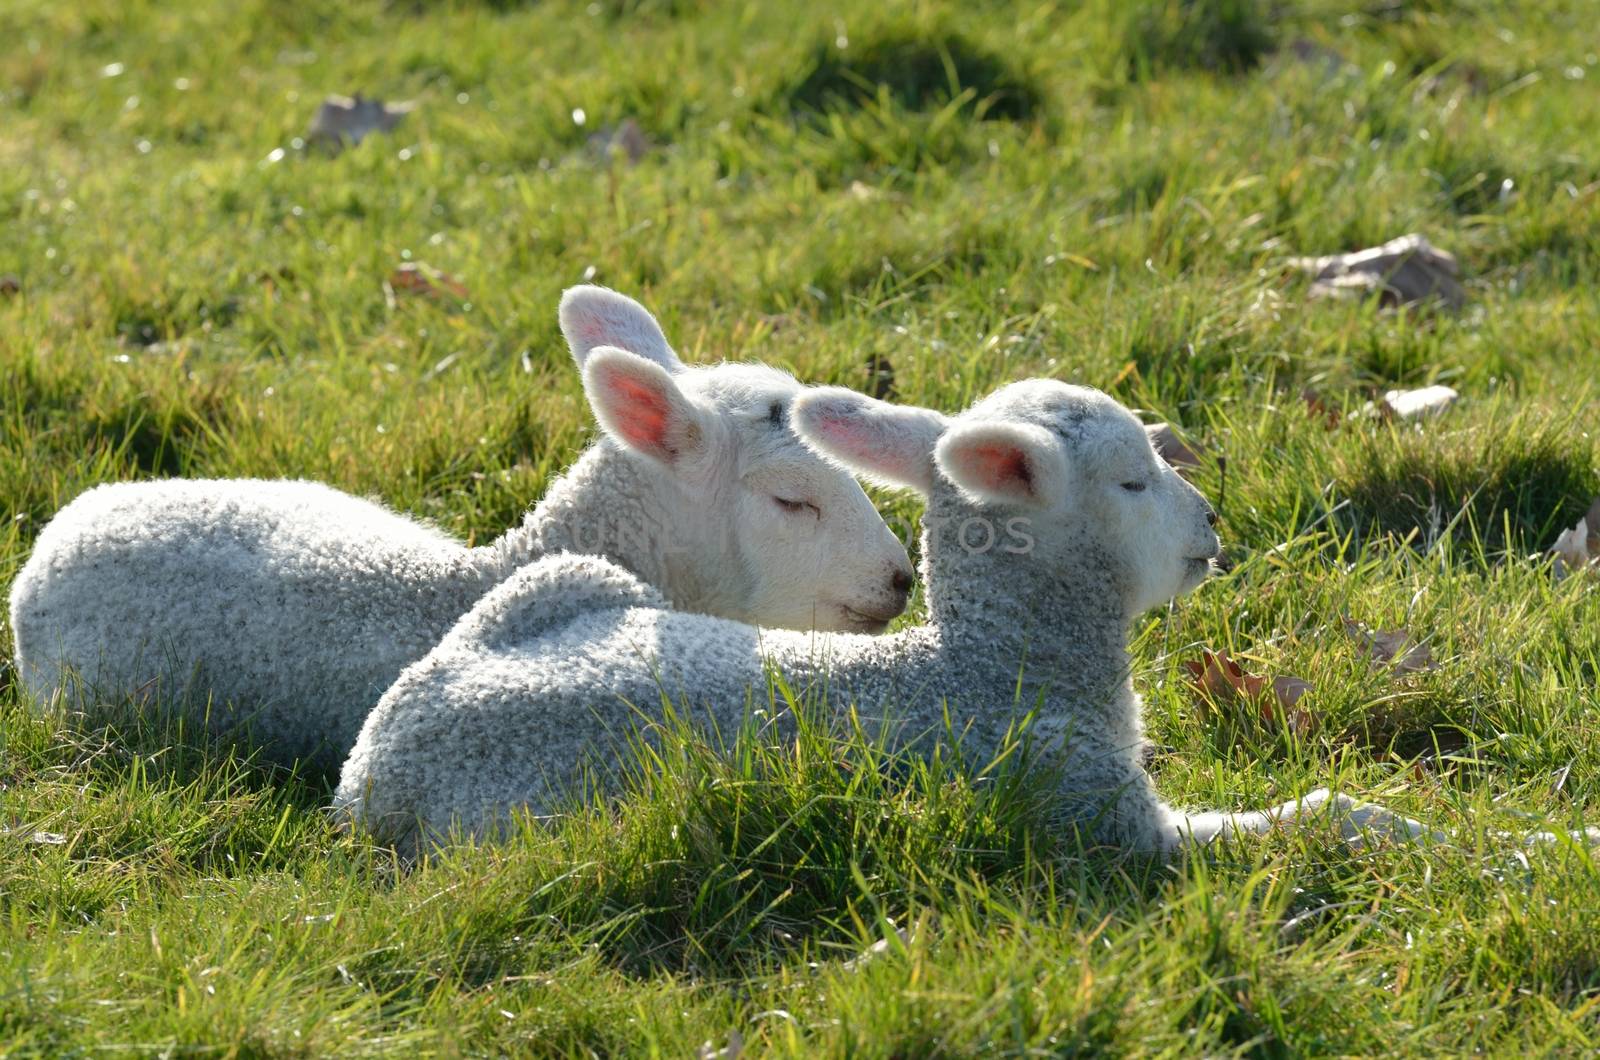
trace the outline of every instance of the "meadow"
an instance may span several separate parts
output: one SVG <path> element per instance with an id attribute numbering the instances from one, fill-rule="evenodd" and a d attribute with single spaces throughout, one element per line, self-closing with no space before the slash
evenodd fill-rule
<path id="1" fill-rule="evenodd" d="M 1095 385 L 1180 432 L 1201 455 L 1191 477 L 1218 509 L 1229 570 L 1134 629 L 1136 666 L 1162 795 L 1184 806 L 1249 809 L 1332 784 L 1450 831 L 1450 845 L 1345 847 L 1330 829 L 1226 844 L 1171 865 L 1090 847 L 1043 826 L 1038 786 L 1016 763 L 897 757 L 825 710 L 782 746 L 674 729 L 616 791 L 559 823 L 409 867 L 328 821 L 329 777 L 278 771 L 159 722 L 41 712 L 14 684 L 9 629 L 0 632 L 0 1055 L 320 1056 L 325 1055 L 1576 1055 L 1600 1051 L 1600 872 L 1590 851 L 1559 843 L 1526 850 L 1500 832 L 1600 823 L 1600 605 L 1593 576 L 1556 577 L 1545 549 L 1600 496 L 1593 365 L 1600 327 L 1600 49 L 1590 0 L 1076 0 L 1029 2 L 350 0 L 335 11 L 269 0 L 6 0 L 0 21 L 0 585 L 8 585 L 53 512 L 92 484 L 164 476 L 298 476 L 371 496 L 479 543 L 516 521 L 595 432 L 554 316 L 565 286 L 603 282 L 649 304 L 685 360 L 746 359 L 953 412 L 1005 381 L 1042 375 Z M 1467 304 L 1457 313 L 1315 298 L 1287 259 L 1369 246 L 1416 231 L 1459 258 Z M 303 140 L 324 94 L 356 92 L 417 105 L 394 130 L 338 151 Z M 1206 649 L 1312 684 L 1292 715 L 1266 701 L 1197 693 L 1186 666 Z M 1436 383 L 1461 392 L 1450 411 L 1418 423 L 1364 414 L 1382 392 Z M 1437 664 L 1411 673 L 1375 664 L 1345 622 L 1406 632 Z M 604 142 L 630 118 L 648 143 L 637 161 Z M 403 264 L 443 271 L 431 293 L 404 284 Z M 915 520 L 911 497 L 878 493 L 885 514 Z"/>

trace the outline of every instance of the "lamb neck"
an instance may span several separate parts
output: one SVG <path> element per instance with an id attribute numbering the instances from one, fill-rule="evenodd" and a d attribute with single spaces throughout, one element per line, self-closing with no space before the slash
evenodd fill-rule
<path id="1" fill-rule="evenodd" d="M 987 676 L 994 680 L 1002 669 L 1012 683 L 1020 680 L 1029 699 L 1042 692 L 1048 701 L 1068 698 L 1080 704 L 1105 704 L 1107 711 L 1120 712 L 1128 687 L 1130 663 L 1126 646 L 1127 619 L 1121 590 L 1109 559 L 1088 548 L 1064 565 L 1036 552 L 973 551 L 961 543 L 956 529 L 961 519 L 930 522 L 923 535 L 923 569 L 931 624 L 940 631 L 941 654 L 970 671 L 995 670 Z"/>
<path id="2" fill-rule="evenodd" d="M 607 438 L 589 447 L 569 471 L 556 481 L 522 522 L 489 545 L 472 550 L 469 565 L 495 585 L 520 567 L 544 556 L 565 552 L 598 555 L 613 561 L 677 602 L 683 586 L 676 585 L 667 535 L 672 531 L 671 517 L 662 501 L 658 477 L 629 457 Z"/>

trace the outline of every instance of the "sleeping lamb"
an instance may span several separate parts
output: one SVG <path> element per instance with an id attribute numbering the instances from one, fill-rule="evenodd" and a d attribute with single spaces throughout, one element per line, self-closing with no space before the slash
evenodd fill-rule
<path id="1" fill-rule="evenodd" d="M 11 591 L 11 612 L 21 676 L 41 704 L 73 678 L 99 697 L 142 694 L 151 688 L 212 730 L 248 723 L 269 761 L 311 760 L 335 769 L 348 752 L 366 715 L 403 668 L 426 653 L 485 592 L 537 556 L 561 551 L 603 554 L 656 587 L 676 607 L 767 625 L 877 632 L 905 608 L 912 572 L 904 549 L 854 479 L 798 442 L 787 417 L 801 386 L 780 370 L 746 364 L 681 365 L 652 316 L 637 302 L 599 287 L 577 287 L 564 294 L 559 317 L 603 435 L 551 489 L 523 523 L 487 547 L 469 548 L 432 527 L 324 486 L 304 481 L 167 481 L 99 486 L 70 503 L 48 524 Z"/>
<path id="2" fill-rule="evenodd" d="M 754 694 L 763 701 L 768 665 L 782 672 L 797 691 L 824 685 L 832 706 L 884 719 L 901 747 L 940 736 L 947 713 L 981 761 L 1025 710 L 1037 709 L 1033 733 L 1062 779 L 1055 811 L 1096 839 L 1162 853 L 1233 830 L 1256 833 L 1331 801 L 1349 828 L 1382 822 L 1409 835 L 1413 822 L 1321 792 L 1264 812 L 1187 814 L 1163 804 L 1140 763 L 1140 702 L 1131 685 L 1125 632 L 1136 615 L 1200 585 L 1220 548 L 1209 504 L 1155 454 L 1137 419 L 1110 398 L 1089 389 L 1038 379 L 1005 387 L 958 417 L 885 404 L 837 387 L 811 391 L 797 401 L 793 419 L 803 440 L 862 475 L 924 492 L 923 567 L 930 623 L 883 638 L 766 632 L 731 620 L 672 612 L 657 592 L 602 559 L 559 555 L 524 568 L 485 597 L 428 656 L 405 671 L 369 717 L 342 774 L 335 809 L 408 853 L 428 847 L 453 831 L 492 836 L 515 812 L 551 813 L 587 761 L 604 769 L 616 736 L 665 695 L 724 732 L 736 730 Z"/>

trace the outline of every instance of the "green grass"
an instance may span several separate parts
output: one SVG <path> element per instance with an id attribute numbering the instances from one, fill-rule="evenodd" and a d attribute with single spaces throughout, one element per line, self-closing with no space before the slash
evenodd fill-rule
<path id="1" fill-rule="evenodd" d="M 0 577 L 7 584 L 53 511 L 95 482 L 163 475 L 302 475 L 372 495 L 480 542 L 518 518 L 592 431 L 553 314 L 560 289 L 588 277 L 644 298 L 687 358 L 767 359 L 811 380 L 866 387 L 874 358 L 892 365 L 898 399 L 952 410 L 1003 382 L 1040 374 L 1091 383 L 1186 430 L 1208 453 L 1195 478 L 1220 509 L 1231 573 L 1136 628 L 1137 665 L 1163 794 L 1184 805 L 1250 808 L 1332 782 L 1458 832 L 1453 848 L 1347 850 L 1322 833 L 1238 843 L 1170 867 L 1086 848 L 1042 824 L 1037 786 L 1008 762 L 896 759 L 842 722 L 814 724 L 791 746 L 675 733 L 633 766 L 621 801 L 408 871 L 325 820 L 326 781 L 284 774 L 147 723 L 100 727 L 37 717 L 0 666 L 0 1053 L 61 1055 L 688 1054 L 739 1035 L 747 1054 L 1568 1054 L 1600 1050 L 1600 871 L 1573 849 L 1516 850 L 1492 830 L 1600 821 L 1600 606 L 1590 580 L 1553 581 L 1538 553 L 1600 493 L 1592 357 L 1600 342 L 1600 61 L 1585 0 L 1173 0 L 892 4 L 355 0 L 322 14 L 300 4 L 9 0 L 0 19 L 0 270 L 21 282 L 0 300 Z M 1471 305 L 1456 318 L 1307 300 L 1285 258 L 1362 247 L 1415 229 L 1461 258 Z M 1204 646 L 1313 681 L 1311 732 L 1290 734 L 1243 706 L 1204 709 L 1185 689 L 1182 665 Z M 294 146 L 325 91 L 419 100 L 397 132 L 336 155 Z M 1438 381 L 1463 392 L 1457 409 L 1420 429 L 1360 420 L 1332 432 L 1300 401 L 1303 388 L 1352 410 L 1383 390 Z M 1440 668 L 1404 678 L 1373 672 L 1341 628 L 1344 617 L 1427 637 Z M 471 291 L 465 303 L 386 297 L 382 280 L 407 258 L 449 271 Z M 632 116 L 658 147 L 637 166 L 596 159 L 586 138 Z M 1337 50 L 1346 66 L 1288 56 L 1295 41 Z M 846 963 L 883 937 L 897 940 L 875 961 Z"/>

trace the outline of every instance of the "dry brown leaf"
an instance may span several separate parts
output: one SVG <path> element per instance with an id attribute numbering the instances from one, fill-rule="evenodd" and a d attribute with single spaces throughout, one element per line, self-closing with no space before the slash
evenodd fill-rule
<path id="1" fill-rule="evenodd" d="M 1431 386 L 1409 390 L 1390 390 L 1384 396 L 1383 400 L 1371 408 L 1379 416 L 1406 421 L 1438 415 L 1452 406 L 1459 397 L 1459 393 L 1453 388 L 1443 385 Z"/>
<path id="2" fill-rule="evenodd" d="M 743 1045 L 742 1033 L 735 1029 L 730 1032 L 728 1042 L 726 1046 L 718 1048 L 709 1040 L 703 1043 L 696 1053 L 697 1060 L 737 1060 L 742 1055 Z"/>
<path id="3" fill-rule="evenodd" d="M 1171 466 L 1178 469 L 1194 468 L 1200 465 L 1198 454 L 1181 440 L 1169 423 L 1145 424 L 1145 430 L 1150 441 L 1157 453 Z"/>
<path id="4" fill-rule="evenodd" d="M 1596 561 L 1600 559 L 1600 498 L 1591 505 L 1587 514 L 1578 520 L 1575 526 L 1561 533 L 1549 552 L 1555 556 L 1554 573 L 1557 580 L 1575 572 L 1584 571 L 1594 572 Z"/>
<path id="5" fill-rule="evenodd" d="M 1291 41 L 1279 51 L 1279 55 L 1292 59 L 1301 64 L 1318 69 L 1326 80 L 1346 72 L 1353 72 L 1360 69 L 1347 61 L 1342 54 L 1330 47 L 1305 37 L 1300 37 Z"/>
<path id="6" fill-rule="evenodd" d="M 398 266 L 389 276 L 387 284 L 393 292 L 434 298 L 449 297 L 460 300 L 466 300 L 471 296 L 464 284 L 447 273 L 420 262 L 406 262 Z"/>
<path id="7" fill-rule="evenodd" d="M 893 945 L 887 936 L 871 944 L 858 955 L 843 962 L 841 968 L 850 972 L 858 971 L 867 964 L 878 959 L 891 952 Z M 914 936 L 904 927 L 895 926 L 894 931 L 902 948 L 912 946 Z"/>
<path id="8" fill-rule="evenodd" d="M 359 93 L 351 97 L 332 95 L 325 98 L 308 127 L 307 140 L 337 147 L 347 144 L 357 144 L 373 132 L 391 132 L 416 105 L 413 101 L 388 105 L 380 100 L 363 98 Z"/>
<path id="9" fill-rule="evenodd" d="M 4 274 L 0 276 L 0 295 L 14 295 L 21 292 L 21 281 L 19 277 L 13 274 Z"/>
<path id="10" fill-rule="evenodd" d="M 770 333 L 775 333 L 794 326 L 797 318 L 791 313 L 771 313 L 767 314 L 760 314 L 756 318 L 759 324 L 767 328 Z"/>
<path id="11" fill-rule="evenodd" d="M 1203 649 L 1201 661 L 1187 661 L 1183 664 L 1190 674 L 1191 682 L 1198 689 L 1214 699 L 1221 701 L 1234 697 L 1243 689 L 1247 676 L 1246 671 L 1224 653 L 1216 653 Z"/>
<path id="12" fill-rule="evenodd" d="M 1312 418 L 1321 420 L 1328 430 L 1336 429 L 1342 421 L 1342 411 L 1333 405 L 1314 389 L 1307 388 L 1301 392 L 1301 398 Z"/>
<path id="13" fill-rule="evenodd" d="M 635 118 L 627 117 L 615 126 L 603 127 L 587 139 L 587 148 L 601 160 L 608 160 L 614 156 L 622 156 L 631 165 L 635 165 L 651 151 L 654 145 Z"/>
<path id="14" fill-rule="evenodd" d="M 1314 716 L 1298 702 L 1315 687 L 1301 678 L 1285 675 L 1273 677 L 1248 672 L 1224 652 L 1213 652 L 1203 649 L 1201 661 L 1185 661 L 1192 685 L 1214 703 L 1245 700 L 1255 705 L 1264 724 L 1281 727 L 1304 737 L 1314 726 Z"/>
<path id="15" fill-rule="evenodd" d="M 864 391 L 880 400 L 893 400 L 896 394 L 896 377 L 894 367 L 888 357 L 880 354 L 869 354 L 864 362 L 867 374 L 867 386 Z"/>
<path id="16" fill-rule="evenodd" d="M 1374 630 L 1361 623 L 1346 620 L 1343 625 L 1347 633 L 1367 650 L 1370 664 L 1375 668 L 1391 668 L 1395 674 L 1422 672 L 1437 668 L 1429 646 L 1422 643 L 1411 643 L 1411 635 L 1406 629 Z"/>
<path id="17" fill-rule="evenodd" d="M 1453 256 L 1432 246 L 1424 236 L 1412 233 L 1389 241 L 1377 247 L 1341 254 L 1290 259 L 1290 266 L 1313 275 L 1312 297 L 1366 297 L 1377 291 L 1382 305 L 1394 307 L 1436 303 L 1453 310 L 1461 309 L 1465 302 L 1465 293 L 1457 279 L 1459 268 Z"/>
<path id="18" fill-rule="evenodd" d="M 1269 725 L 1278 724 L 1300 738 L 1310 734 L 1315 725 L 1315 716 L 1307 709 L 1296 704 L 1312 688 L 1311 684 L 1299 678 L 1281 676 L 1271 680 L 1272 697 L 1261 699 L 1259 706 L 1263 721 Z"/>

